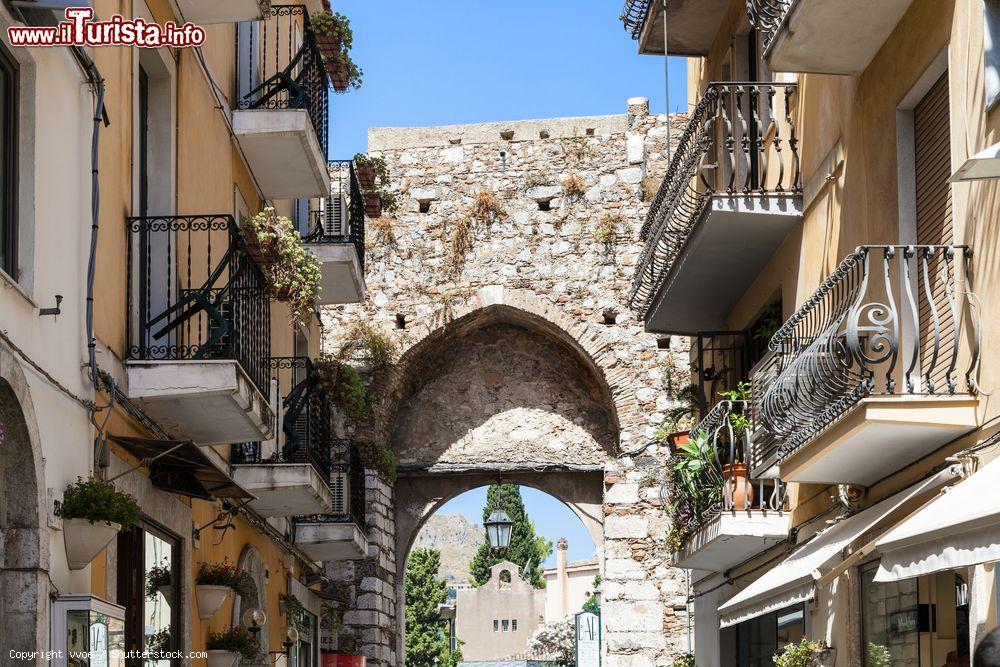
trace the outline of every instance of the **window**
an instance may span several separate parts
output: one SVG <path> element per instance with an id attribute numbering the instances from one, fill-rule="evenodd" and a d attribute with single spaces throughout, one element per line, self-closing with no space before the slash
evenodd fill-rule
<path id="1" fill-rule="evenodd" d="M 118 603 L 126 608 L 125 635 L 126 651 L 171 651 L 181 644 L 174 629 L 180 629 L 179 583 L 180 579 L 178 539 L 144 523 L 118 535 Z M 143 662 L 144 667 L 168 667 L 172 661 L 148 659 Z"/>
<path id="2" fill-rule="evenodd" d="M 985 0 L 984 5 L 984 73 L 985 101 L 988 108 L 994 105 L 1000 97 L 1000 0 Z"/>
<path id="3" fill-rule="evenodd" d="M 518 631 L 517 630 L 517 620 L 512 618 L 511 623 L 511 630 L 514 632 Z"/>
<path id="4" fill-rule="evenodd" d="M 495 619 L 493 621 L 493 629 L 494 633 L 499 631 L 499 620 Z"/>
<path id="5" fill-rule="evenodd" d="M 805 623 L 804 606 L 800 604 L 767 614 L 758 617 L 723 630 L 721 635 L 723 664 L 739 667 L 773 667 L 772 657 L 778 651 L 790 643 L 798 641 L 805 633 Z"/>
<path id="6" fill-rule="evenodd" d="M 299 641 L 291 652 L 291 667 L 313 667 L 317 664 L 318 638 L 318 619 L 311 613 L 305 612 L 303 620 L 305 626 L 299 628 Z"/>
<path id="7" fill-rule="evenodd" d="M 0 129 L 0 209 L 0 269 L 17 280 L 17 222 L 16 189 L 17 176 L 16 165 L 18 72 L 16 64 L 5 47 L 0 46 Z"/>
<path id="8" fill-rule="evenodd" d="M 873 581 L 878 568 L 878 562 L 861 569 L 862 638 L 866 662 L 889 659 L 894 663 L 905 664 L 919 656 L 920 610 L 917 579 L 907 579 L 889 584 L 878 583 Z"/>
<path id="9" fill-rule="evenodd" d="M 503 632 L 508 632 L 510 629 L 510 622 L 507 618 L 502 621 L 502 628 Z"/>

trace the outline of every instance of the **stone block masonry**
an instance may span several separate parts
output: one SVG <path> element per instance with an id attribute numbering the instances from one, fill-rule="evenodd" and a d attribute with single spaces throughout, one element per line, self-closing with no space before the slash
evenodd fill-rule
<path id="1" fill-rule="evenodd" d="M 328 644 L 353 645 L 378 667 L 401 665 L 404 657 L 402 575 L 406 553 L 416 531 L 452 489 L 473 488 L 457 481 L 434 489 L 435 474 L 462 475 L 456 470 L 531 469 L 535 475 L 546 466 L 596 470 L 596 498 L 602 498 L 596 529 L 603 584 L 605 667 L 666 666 L 686 650 L 687 620 L 678 599 L 686 594 L 683 574 L 667 566 L 666 519 L 658 492 L 667 451 L 648 443 L 673 401 L 666 377 L 681 378 L 689 374 L 687 339 L 657 339 L 647 333 L 626 306 L 632 274 L 643 246 L 637 235 L 666 168 L 666 138 L 683 130 L 686 118 L 651 115 L 645 98 L 632 98 L 625 114 L 426 128 L 376 128 L 369 131 L 369 154 L 385 158 L 401 208 L 395 216 L 368 222 L 367 303 L 324 309 L 325 349 L 335 351 L 346 328 L 359 319 L 369 321 L 391 335 L 403 351 L 399 362 L 381 386 L 372 418 L 357 428 L 355 438 L 390 442 L 405 475 L 424 475 L 395 488 L 373 477 L 368 484 L 369 556 L 364 562 L 327 564 L 327 572 L 343 610 L 343 624 L 326 638 Z"/>

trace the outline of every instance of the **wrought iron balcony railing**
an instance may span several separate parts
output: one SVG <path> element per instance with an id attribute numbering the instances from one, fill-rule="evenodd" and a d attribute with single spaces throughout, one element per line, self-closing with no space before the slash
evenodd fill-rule
<path id="1" fill-rule="evenodd" d="M 127 260 L 128 300 L 128 358 L 136 360 L 236 360 L 262 393 L 267 394 L 268 375 L 266 361 L 270 353 L 270 318 L 268 286 L 259 268 L 246 254 L 233 217 L 229 215 L 133 217 L 125 219 L 129 240 Z"/>
<path id="2" fill-rule="evenodd" d="M 762 49 L 766 52 L 789 12 L 794 0 L 746 0 L 746 11 L 751 23 L 757 30 L 761 37 Z"/>
<path id="3" fill-rule="evenodd" d="M 329 162 L 329 170 L 331 177 L 331 195 L 323 200 L 323 209 L 310 212 L 310 228 L 302 240 L 306 243 L 317 243 L 354 244 L 363 272 L 365 252 L 365 221 L 364 202 L 352 160 L 338 160 Z"/>
<path id="4" fill-rule="evenodd" d="M 715 405 L 690 434 L 690 439 L 696 447 L 698 442 L 707 439 L 708 462 L 700 468 L 699 477 L 692 487 L 675 488 L 673 494 L 694 494 L 686 501 L 687 509 L 674 515 L 675 521 L 683 522 L 674 529 L 688 537 L 723 513 L 758 511 L 784 511 L 787 507 L 787 486 L 778 478 L 753 478 L 749 464 L 754 458 L 751 436 L 753 429 L 750 407 L 747 402 L 725 400 Z M 672 502 L 686 502 L 675 497 Z"/>
<path id="5" fill-rule="evenodd" d="M 365 470 L 353 441 L 349 439 L 333 439 L 334 461 L 331 467 L 330 483 L 333 499 L 331 513 L 295 517 L 295 521 L 301 523 L 353 523 L 364 531 L 367 525 L 365 514 Z"/>
<path id="6" fill-rule="evenodd" d="M 753 371 L 754 413 L 762 429 L 754 441 L 781 459 L 790 455 L 844 415 L 863 398 L 873 395 L 927 395 L 976 394 L 980 341 L 979 319 L 967 296 L 972 292 L 969 282 L 970 251 L 964 246 L 946 245 L 863 246 L 851 253 L 771 339 L 769 354 Z"/>
<path id="7" fill-rule="evenodd" d="M 236 43 L 236 74 L 237 108 L 242 109 L 304 109 L 308 112 L 324 156 L 328 153 L 329 94 L 331 85 L 321 54 L 316 44 L 305 5 L 272 5 L 268 14 L 260 21 L 238 24 Z"/>
<path id="8" fill-rule="evenodd" d="M 688 125 L 677 143 L 676 150 L 639 235 L 646 243 L 637 265 L 629 305 L 644 318 L 659 285 L 670 270 L 713 194 L 724 194 L 734 197 L 787 196 L 801 193 L 801 178 L 796 130 L 791 113 L 797 85 L 793 83 L 711 83 L 706 93 L 692 113 Z"/>
<path id="9" fill-rule="evenodd" d="M 272 402 L 280 401 L 280 409 L 275 411 L 274 433 L 279 434 L 277 443 L 269 454 L 260 442 L 234 444 L 231 449 L 230 462 L 234 464 L 285 463 L 310 463 L 324 480 L 329 478 L 331 467 L 331 448 L 333 440 L 332 423 L 332 408 L 329 400 L 318 385 L 310 359 L 306 357 L 271 357 L 267 362 L 270 378 L 268 395 L 272 397 Z"/>
<path id="10" fill-rule="evenodd" d="M 651 0 L 625 0 L 621 14 L 620 19 L 623 23 L 625 28 L 634 40 L 638 39 L 649 13 Z"/>

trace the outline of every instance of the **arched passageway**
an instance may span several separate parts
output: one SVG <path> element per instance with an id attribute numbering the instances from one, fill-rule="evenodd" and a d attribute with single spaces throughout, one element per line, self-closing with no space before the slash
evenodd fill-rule
<path id="1" fill-rule="evenodd" d="M 5 657 L 13 650 L 34 651 L 48 643 L 48 592 L 49 549 L 41 480 L 41 460 L 37 426 L 27 384 L 19 365 L 8 353 L 0 349 L 0 629 L 0 646 Z"/>

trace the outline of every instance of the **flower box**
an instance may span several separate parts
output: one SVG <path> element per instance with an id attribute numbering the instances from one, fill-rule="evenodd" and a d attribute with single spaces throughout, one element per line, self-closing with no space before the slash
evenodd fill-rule
<path id="1" fill-rule="evenodd" d="M 375 170 L 371 164 L 367 164 L 355 163 L 355 170 L 358 181 L 362 189 L 367 190 L 372 190 L 375 186 L 375 179 L 376 181 Z"/>
<path id="2" fill-rule="evenodd" d="M 382 211 L 382 201 L 381 196 L 377 193 L 366 193 L 364 197 L 365 215 L 372 219 L 381 217 Z"/>
<path id="3" fill-rule="evenodd" d="M 331 59 L 325 61 L 326 70 L 331 80 L 332 87 L 338 92 L 346 92 L 350 85 L 350 68 L 349 64 Z"/>
<path id="4" fill-rule="evenodd" d="M 219 610 L 231 591 L 231 587 L 220 585 L 197 584 L 195 589 L 200 619 L 205 620 L 210 618 Z"/>
<path id="5" fill-rule="evenodd" d="M 222 650 L 210 650 L 206 652 L 207 654 L 207 667 L 236 667 L 239 663 L 241 655 L 235 652 Z"/>
<path id="6" fill-rule="evenodd" d="M 71 570 L 77 570 L 85 568 L 117 535 L 121 529 L 121 524 L 106 521 L 91 523 L 88 519 L 76 518 L 63 518 L 63 527 L 64 539 L 68 565 Z"/>
<path id="7" fill-rule="evenodd" d="M 315 42 L 321 54 L 327 57 L 333 57 L 340 53 L 342 47 L 342 43 L 339 36 L 333 35 L 323 34 L 315 32 Z"/>

